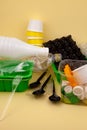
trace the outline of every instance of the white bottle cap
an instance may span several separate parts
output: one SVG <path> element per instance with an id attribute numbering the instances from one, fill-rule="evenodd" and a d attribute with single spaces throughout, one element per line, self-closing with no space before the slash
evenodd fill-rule
<path id="1" fill-rule="evenodd" d="M 71 93 L 72 91 L 72 87 L 70 86 L 66 86 L 64 89 L 65 92 L 67 93 Z"/>
<path id="2" fill-rule="evenodd" d="M 62 87 L 68 85 L 70 83 L 68 81 L 64 80 L 62 80 L 62 84 L 61 85 Z"/>
<path id="3" fill-rule="evenodd" d="M 85 90 L 85 97 L 87 100 L 87 87 L 86 85 L 84 92 Z"/>
<path id="4" fill-rule="evenodd" d="M 43 32 L 43 26 L 41 21 L 39 20 L 30 20 L 28 27 L 29 32 L 30 31 L 39 32 Z"/>
<path id="5" fill-rule="evenodd" d="M 82 96 L 84 92 L 83 87 L 79 86 L 75 86 L 73 89 L 73 94 L 79 97 L 80 96 Z"/>

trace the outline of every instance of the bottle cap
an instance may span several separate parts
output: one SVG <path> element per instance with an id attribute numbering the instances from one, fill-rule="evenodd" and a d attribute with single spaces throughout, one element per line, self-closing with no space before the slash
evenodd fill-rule
<path id="1" fill-rule="evenodd" d="M 85 90 L 85 97 L 87 100 L 87 87 L 86 85 L 84 92 Z"/>
<path id="2" fill-rule="evenodd" d="M 66 86 L 70 83 L 66 80 L 62 80 L 62 82 L 61 86 L 64 87 L 62 86 Z"/>
<path id="3" fill-rule="evenodd" d="M 78 96 L 78 97 L 83 95 L 83 88 L 80 86 L 75 86 L 73 89 L 73 94 L 77 96 Z"/>
<path id="4" fill-rule="evenodd" d="M 61 61 L 62 57 L 63 56 L 59 53 L 55 53 L 54 56 L 54 60 L 57 62 Z"/>
<path id="5" fill-rule="evenodd" d="M 39 32 L 43 32 L 43 26 L 41 21 L 39 20 L 30 20 L 28 27 L 29 32 L 30 31 Z"/>
<path id="6" fill-rule="evenodd" d="M 72 91 L 72 87 L 70 86 L 65 86 L 64 90 L 66 94 L 67 93 L 71 93 Z"/>

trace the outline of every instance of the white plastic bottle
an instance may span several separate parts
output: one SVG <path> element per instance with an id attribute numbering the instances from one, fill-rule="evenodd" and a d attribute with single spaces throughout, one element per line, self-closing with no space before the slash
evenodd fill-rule
<path id="1" fill-rule="evenodd" d="M 0 37 L 0 57 L 5 57 L 9 58 L 16 59 L 29 56 L 38 56 L 42 57 L 40 56 L 48 57 L 49 51 L 49 49 L 44 47 L 40 47 L 28 44 L 27 43 L 15 38 L 5 37 Z"/>

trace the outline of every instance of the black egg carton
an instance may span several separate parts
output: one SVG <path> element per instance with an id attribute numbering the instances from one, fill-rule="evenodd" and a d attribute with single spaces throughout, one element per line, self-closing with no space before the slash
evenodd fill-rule
<path id="1" fill-rule="evenodd" d="M 43 44 L 44 47 L 48 47 L 49 48 L 49 52 L 53 54 L 58 53 L 60 53 L 62 56 L 62 60 L 67 59 L 72 59 L 81 60 L 85 60 L 85 57 L 82 53 L 80 49 L 77 45 L 76 41 L 73 40 L 71 35 L 69 35 L 65 37 L 64 36 L 60 38 L 57 38 L 53 40 L 50 40 L 44 43 Z"/>

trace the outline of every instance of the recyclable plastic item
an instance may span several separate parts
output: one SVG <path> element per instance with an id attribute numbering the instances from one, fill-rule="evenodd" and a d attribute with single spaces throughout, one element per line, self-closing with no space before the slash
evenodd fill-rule
<path id="1" fill-rule="evenodd" d="M 36 96 L 40 96 L 44 94 L 45 92 L 44 87 L 45 89 L 46 84 L 47 84 L 51 77 L 51 75 L 49 75 L 47 79 L 46 78 L 46 82 L 45 80 L 40 89 L 34 91 L 32 94 Z"/>
<path id="2" fill-rule="evenodd" d="M 61 94 L 60 81 L 60 74 L 58 74 L 54 63 L 52 63 L 48 68 L 49 71 L 51 75 L 54 82 L 56 94 L 61 98 Z"/>
<path id="3" fill-rule="evenodd" d="M 87 104 L 87 97 L 86 99 L 87 92 L 86 90 L 87 84 L 79 84 L 77 85 L 81 87 L 82 87 L 83 92 L 81 96 L 79 96 L 75 95 L 73 91 L 75 90 L 72 90 L 76 88 L 74 87 L 78 87 L 76 86 L 72 87 L 72 85 L 70 88 L 70 84 L 68 80 L 67 82 L 67 79 L 64 73 L 65 64 L 66 65 L 68 64 L 70 67 L 72 71 L 72 72 L 76 69 L 82 66 L 87 64 L 87 60 L 78 60 L 66 59 L 61 61 L 60 61 L 58 69 L 56 68 L 55 64 L 52 64 L 52 68 L 55 74 L 57 80 L 60 85 L 61 93 L 61 99 L 64 103 L 73 104 L 80 104 L 82 103 Z M 82 89 L 78 89 L 76 91 L 78 92 Z"/>
<path id="4" fill-rule="evenodd" d="M 44 57 L 40 56 L 42 57 L 38 56 L 28 57 L 24 58 L 24 60 L 27 59 L 34 62 L 34 71 L 46 71 L 47 69 L 51 64 L 51 63 L 57 61 L 55 62 L 59 62 L 61 59 L 61 54 L 54 54 L 54 55 L 49 53 L 48 56 L 49 57 Z M 22 60 L 23 60 L 23 59 L 22 58 Z"/>
<path id="5" fill-rule="evenodd" d="M 30 20 L 28 27 L 28 30 L 36 32 L 43 32 L 43 25 L 41 20 Z"/>
<path id="6" fill-rule="evenodd" d="M 9 107 L 9 105 L 10 105 L 16 90 L 22 79 L 22 77 L 21 76 L 17 76 L 13 79 L 12 86 L 13 84 L 13 88 L 12 92 L 9 97 L 5 107 L 2 112 L 0 117 L 0 121 L 2 121 L 5 117 L 7 111 Z"/>
<path id="7" fill-rule="evenodd" d="M 28 43 L 31 44 L 38 46 L 42 46 L 43 40 L 43 25 L 41 20 L 30 20 L 28 26 L 27 31 L 27 35 Z"/>
<path id="8" fill-rule="evenodd" d="M 21 61 L 29 60 L 33 62 L 34 64 L 34 71 L 42 70 L 46 70 L 51 63 L 55 61 L 58 62 L 60 61 L 62 57 L 60 53 L 54 54 L 49 53 L 49 49 L 45 47 L 40 47 L 32 45 L 30 45 L 16 38 L 13 38 L 1 36 L 0 39 L 0 58 L 5 59 L 14 59 L 23 60 Z"/>
<path id="9" fill-rule="evenodd" d="M 85 60 L 86 59 L 84 55 L 82 53 L 80 49 L 77 45 L 77 42 L 73 39 L 71 35 L 67 35 L 69 36 L 64 36 L 60 38 L 55 38 L 57 39 L 46 41 L 48 42 L 43 43 L 43 47 L 44 46 L 49 48 L 49 52 L 53 54 L 54 54 L 56 53 L 54 52 L 59 53 L 62 55 L 62 60 L 67 59 L 83 60 Z M 84 45 L 82 44 L 81 44 L 82 46 Z M 87 47 L 87 44 L 86 45 Z"/>
<path id="10" fill-rule="evenodd" d="M 73 70 L 73 75 L 79 84 L 86 84 L 87 82 L 87 64 L 85 65 L 81 65 L 83 66 L 76 68 L 78 69 Z"/>
<path id="11" fill-rule="evenodd" d="M 38 87 L 41 83 L 40 82 L 41 79 L 45 76 L 46 72 L 47 71 L 43 72 L 39 78 L 34 82 L 30 84 L 29 83 L 29 88 L 32 88 L 30 89 Z"/>
<path id="12" fill-rule="evenodd" d="M 49 100 L 53 102 L 59 102 L 61 98 L 60 97 L 60 96 L 56 94 L 55 86 L 54 81 L 53 79 L 53 93 L 50 97 L 49 95 Z"/>
<path id="13" fill-rule="evenodd" d="M 15 80 L 15 76 L 17 80 L 18 76 L 21 76 L 22 78 L 21 82 L 20 83 L 17 87 L 16 92 L 22 92 L 28 89 L 29 80 L 31 79 L 33 70 L 33 62 L 28 61 L 12 60 L 0 60 L 0 91 L 8 92 L 12 92 L 13 88 L 14 88 L 13 83 L 14 78 Z"/>
<path id="14" fill-rule="evenodd" d="M 38 56 L 43 57 L 48 57 L 49 51 L 49 49 L 44 47 L 40 47 L 28 44 L 25 42 L 21 40 L 15 38 L 5 37 L 1 36 L 3 37 L 0 37 L 0 57 L 5 57 L 13 59 L 17 59 L 25 57 L 35 56 L 38 57 Z"/>
<path id="15" fill-rule="evenodd" d="M 83 80 L 83 76 L 84 78 L 86 74 L 87 75 L 86 71 L 84 69 L 84 75 L 83 73 L 79 73 L 76 78 L 76 76 L 74 76 L 75 69 L 76 70 L 81 70 L 78 68 L 86 68 L 82 66 L 86 66 L 87 65 L 87 61 L 85 60 L 77 60 L 65 59 L 67 60 L 62 60 L 60 63 L 57 71 L 56 74 L 58 76 L 57 74 L 60 74 L 60 81 L 61 81 L 60 83 L 61 87 L 62 101 L 66 103 L 75 104 L 83 103 L 87 104 L 86 100 L 87 100 L 85 95 L 86 91 L 86 82 L 82 82 L 78 80 L 78 81 L 76 80 L 80 78 L 80 80 L 84 81 Z M 67 64 L 69 65 L 72 71 L 72 74 L 73 76 L 78 83 L 78 85 L 74 86 L 71 85 L 67 78 L 65 74 L 64 73 L 64 69 Z M 69 82 L 65 82 L 67 83 L 63 86 L 62 81 L 67 81 Z M 71 87 L 68 86 L 70 85 Z M 70 76 L 69 74 L 68 76 Z M 82 80 L 81 78 L 82 77 Z"/>
<path id="16" fill-rule="evenodd" d="M 67 84 L 64 88 L 65 93 L 71 93 L 72 91 L 72 87 L 68 85 Z"/>
<path id="17" fill-rule="evenodd" d="M 85 93 L 84 92 L 84 88 L 81 86 L 75 86 L 73 89 L 73 94 L 77 96 L 79 99 L 83 100 L 84 98 Z"/>
<path id="18" fill-rule="evenodd" d="M 87 84 L 85 87 L 85 96 L 84 94 L 86 100 L 87 98 Z"/>
<path id="19" fill-rule="evenodd" d="M 76 86 L 77 84 L 78 86 L 78 83 L 75 79 L 73 75 L 72 71 L 68 64 L 66 66 L 65 64 L 64 73 L 69 82 L 72 87 Z"/>

